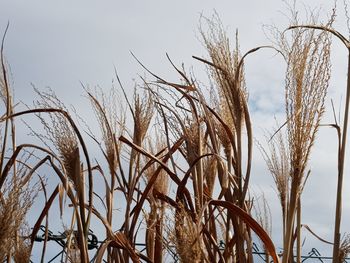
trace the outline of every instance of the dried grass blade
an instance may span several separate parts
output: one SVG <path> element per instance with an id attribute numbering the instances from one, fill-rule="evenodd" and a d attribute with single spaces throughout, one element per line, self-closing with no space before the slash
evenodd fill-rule
<path id="1" fill-rule="evenodd" d="M 333 245 L 333 243 L 326 240 L 322 238 L 313 231 L 308 225 L 304 224 L 302 224 L 301 227 L 305 228 L 307 230 L 314 236 L 319 240 L 327 244 L 332 245 Z"/>
<path id="2" fill-rule="evenodd" d="M 33 230 L 31 234 L 31 250 L 34 244 L 35 238 L 40 228 L 42 221 L 47 214 L 54 200 L 59 192 L 59 185 L 57 185 L 55 189 L 46 203 L 44 207 L 41 212 L 39 217 L 34 225 Z"/>
<path id="3" fill-rule="evenodd" d="M 0 54 L 1 66 L 4 83 L 6 94 L 6 113 L 5 117 L 9 116 L 11 113 L 12 108 L 11 107 L 11 101 L 10 97 L 9 88 L 7 77 L 7 74 L 4 61 L 4 54 L 3 54 L 5 38 L 9 27 L 9 22 L 8 22 L 4 33 L 2 38 Z M 0 157 L 0 172 L 1 172 L 3 165 L 5 154 L 8 132 L 8 123 L 11 118 L 6 118 L 5 126 L 5 130 L 3 138 L 2 149 L 2 153 Z"/>
<path id="4" fill-rule="evenodd" d="M 40 262 L 43 263 L 46 251 L 47 244 L 48 238 L 48 232 L 49 218 L 47 213 L 45 223 L 45 231 L 44 242 L 41 255 L 41 259 Z M 47 192 L 45 184 L 41 176 L 38 176 L 42 187 L 45 199 L 45 203 L 47 203 L 48 199 L 47 198 Z"/>
<path id="5" fill-rule="evenodd" d="M 258 222 L 253 219 L 248 213 L 243 210 L 238 206 L 232 203 L 227 201 L 215 200 L 211 200 L 208 204 L 218 207 L 223 207 L 227 209 L 237 216 L 248 226 L 257 234 L 262 241 L 266 247 L 266 249 L 271 256 L 274 262 L 274 263 L 278 263 L 280 262 L 273 243 L 271 239 L 264 229 L 260 226 Z"/>
<path id="6" fill-rule="evenodd" d="M 64 191 L 65 191 L 64 186 L 60 184 L 59 187 L 58 192 L 59 190 L 59 203 L 60 215 L 62 218 L 63 212 L 63 207 Z"/>
<path id="7" fill-rule="evenodd" d="M 347 48 L 350 48 L 350 44 L 349 40 L 348 40 L 339 32 L 331 28 L 323 26 L 311 25 L 296 25 L 288 27 L 285 31 L 298 28 L 302 28 L 315 29 L 329 32 L 339 38 Z"/>
<path id="8" fill-rule="evenodd" d="M 161 169 L 164 169 L 175 183 L 180 184 L 180 180 L 177 176 L 177 175 L 172 172 L 164 162 L 166 162 L 170 157 L 181 145 L 183 141 L 183 138 L 180 138 L 173 146 L 169 151 L 167 155 L 161 160 L 149 153 L 143 149 L 122 136 L 119 139 L 130 146 L 134 149 L 148 157 L 158 163 L 160 166 L 155 173 L 150 179 L 140 199 L 135 207 L 130 214 L 134 214 L 130 230 L 130 233 L 132 233 L 135 227 L 136 223 L 137 220 L 142 208 L 143 204 L 147 197 L 149 192 L 152 188 L 153 184 L 155 183 L 159 173 Z"/>

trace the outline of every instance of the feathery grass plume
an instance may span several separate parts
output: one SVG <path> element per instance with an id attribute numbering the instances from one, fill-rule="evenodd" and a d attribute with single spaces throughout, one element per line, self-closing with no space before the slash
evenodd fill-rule
<path id="1" fill-rule="evenodd" d="M 233 133 L 234 129 L 234 125 L 228 102 L 225 97 L 224 91 L 220 87 L 217 83 L 216 78 L 214 78 L 210 74 L 210 79 L 216 83 L 216 87 L 219 87 L 216 91 L 212 85 L 212 87 L 210 92 L 211 96 L 210 97 L 211 103 L 217 111 L 220 117 L 225 124 L 230 128 Z M 232 156 L 232 150 L 233 148 L 227 132 L 223 126 L 218 120 L 214 119 L 215 126 L 215 132 L 217 135 L 222 146 L 223 146 L 224 152 L 227 158 Z M 231 167 L 230 170 L 231 172 Z"/>
<path id="2" fill-rule="evenodd" d="M 133 133 L 132 137 L 133 143 L 137 146 L 142 147 L 143 142 L 145 138 L 154 113 L 154 104 L 151 95 L 147 92 L 144 91 L 141 98 L 139 93 L 134 89 L 133 106 L 127 101 L 129 105 L 133 119 Z M 130 226 L 131 213 L 130 213 L 132 204 L 135 200 L 134 196 L 137 191 L 137 185 L 140 178 L 139 173 L 142 169 L 141 165 L 141 161 L 139 152 L 132 148 L 129 157 L 129 166 L 126 198 L 125 221 L 123 227 L 124 233 L 129 239 L 129 243 L 134 243 L 134 233 L 135 226 Z M 127 252 L 124 252 L 124 258 L 127 262 L 129 260 L 129 256 Z M 134 214 L 133 220 L 137 218 Z"/>
<path id="3" fill-rule="evenodd" d="M 344 235 L 341 241 L 339 252 L 339 260 L 338 262 L 342 263 L 347 262 L 346 259 L 350 253 L 350 235 L 348 234 L 346 235 Z"/>
<path id="4" fill-rule="evenodd" d="M 25 225 L 25 217 L 33 203 L 38 193 L 39 189 L 36 185 L 32 185 L 22 180 L 17 176 L 12 176 L 11 178 L 7 178 L 0 195 L 0 225 L 2 226 L 0 229 L 0 261 L 3 262 L 7 257 L 11 257 L 12 253 L 14 256 L 21 257 L 18 245 L 23 245 L 23 252 L 22 256 L 24 257 L 28 250 L 24 250 L 26 242 L 21 243 L 20 239 L 21 233 Z"/>
<path id="5" fill-rule="evenodd" d="M 333 126 L 337 130 L 339 143 L 338 152 L 338 175 L 337 186 L 336 209 L 335 218 L 333 250 L 333 263 L 339 263 L 340 235 L 341 218 L 342 208 L 342 193 L 345 157 L 346 151 L 346 145 L 348 124 L 348 120 L 350 100 L 350 60 L 348 60 L 347 83 L 343 126 L 342 131 L 336 122 Z M 307 29 L 320 30 L 331 34 L 339 39 L 344 44 L 347 49 L 349 56 L 350 54 L 350 41 L 343 35 L 339 32 L 332 28 L 332 22 L 335 20 L 337 5 L 336 1 L 335 1 L 333 10 L 332 15 L 328 24 L 324 25 L 309 24 L 299 25 L 293 25 L 288 28 L 288 30 L 299 28 Z M 350 32 L 349 23 L 349 19 L 348 6 L 345 0 L 344 0 L 345 14 L 347 20 L 348 32 Z"/>
<path id="6" fill-rule="evenodd" d="M 105 152 L 107 160 L 109 165 L 110 173 L 113 174 L 119 165 L 116 154 L 120 151 L 120 142 L 115 139 L 116 137 L 119 138 L 125 130 L 125 111 L 123 108 L 123 104 L 115 88 L 111 88 L 107 94 L 100 90 L 95 89 L 94 93 L 88 91 L 89 98 L 99 124 L 100 130 L 102 134 L 102 138 L 105 148 Z"/>
<path id="7" fill-rule="evenodd" d="M 10 66 L 4 62 L 4 65 L 2 66 L 0 63 L 0 97 L 6 108 L 9 103 L 10 103 L 9 108 L 12 108 L 13 93 L 11 90 L 9 81 L 8 77 L 10 70 Z"/>
<path id="8" fill-rule="evenodd" d="M 150 204 L 150 211 L 146 215 L 146 223 L 147 227 L 145 241 L 146 239 L 146 247 L 147 255 L 153 262 L 156 256 L 161 257 L 157 259 L 161 262 L 162 260 L 164 248 L 163 245 L 163 229 L 164 221 L 165 205 L 164 201 L 154 198 L 152 189 L 149 195 L 148 200 Z M 161 170 L 152 188 L 157 192 L 167 196 L 168 192 L 169 182 L 169 178 L 167 173 L 163 170 Z M 149 138 L 148 143 L 148 152 L 160 154 L 166 149 L 166 143 L 164 138 L 157 134 L 155 136 L 155 146 Z M 158 168 L 157 164 L 153 163 L 144 171 L 144 175 L 146 179 L 147 184 Z M 148 158 L 145 158 L 145 165 L 147 164 Z"/>
<path id="9" fill-rule="evenodd" d="M 286 74 L 285 95 L 288 147 L 289 151 L 291 183 L 285 233 L 283 263 L 288 262 L 291 251 L 293 228 L 297 206 L 305 179 L 305 171 L 310 154 L 324 109 L 324 104 L 325 98 L 329 84 L 331 66 L 330 59 L 330 49 L 331 41 L 329 32 L 318 32 L 311 30 L 297 28 L 292 30 L 292 34 L 290 40 L 285 34 L 281 33 L 279 41 L 279 47 L 286 60 L 287 66 Z M 292 10 L 292 24 L 298 24 L 298 19 L 297 12 Z M 311 21 L 309 24 L 315 24 L 318 17 L 314 13 L 310 13 Z M 332 20 L 328 24 L 330 27 Z"/>
<path id="10" fill-rule="evenodd" d="M 204 159 L 203 162 L 204 177 L 206 184 L 206 189 L 205 194 L 209 197 L 207 198 L 212 198 L 213 193 L 214 189 L 215 181 L 217 173 L 217 166 L 218 166 L 217 162 L 217 158 L 211 157 L 212 158 Z"/>
<path id="11" fill-rule="evenodd" d="M 201 243 L 202 241 L 201 237 L 199 234 L 199 230 L 197 225 L 193 221 L 190 215 L 186 211 L 181 203 L 175 216 L 175 248 L 180 258 L 180 262 L 193 262 L 197 263 L 202 262 L 204 257 Z"/>
<path id="12" fill-rule="evenodd" d="M 284 237 L 285 233 L 286 220 L 287 216 L 287 210 L 289 194 L 290 180 L 290 166 L 288 145 L 286 145 L 282 131 L 281 131 L 274 135 L 270 135 L 268 139 L 268 150 L 266 150 L 259 144 L 259 148 L 261 152 L 269 170 L 274 180 L 277 190 L 280 201 L 282 212 L 282 225 L 283 229 L 282 233 L 282 237 Z"/>
<path id="13" fill-rule="evenodd" d="M 184 124 L 186 125 L 184 130 L 182 131 L 185 137 L 185 142 L 186 158 L 188 162 L 189 165 L 192 165 L 194 162 L 199 156 L 199 152 L 198 150 L 200 146 L 199 144 L 200 142 L 200 137 L 199 127 L 195 120 L 187 119 L 187 122 Z"/>
<path id="14" fill-rule="evenodd" d="M 1 44 L 0 59 L 0 99 L 2 99 L 5 107 L 4 114 L 3 116 L 11 116 L 14 110 L 13 103 L 13 98 L 10 85 L 9 74 L 9 67 L 6 63 L 4 57 L 3 50 L 5 37 L 8 29 L 9 23 L 5 30 L 2 40 Z M 2 129 L 0 137 L 1 139 L 0 147 L 1 145 L 0 156 L 0 179 L 3 180 L 6 178 L 2 178 L 7 175 L 3 173 L 3 168 L 5 156 L 5 153 L 8 149 L 8 139 L 11 134 L 11 144 L 13 152 L 16 147 L 16 134 L 15 123 L 13 118 L 6 118 L 5 123 L 3 127 L 0 127 Z M 16 166 L 14 162 L 13 169 L 13 173 L 15 177 L 17 173 L 16 170 Z"/>
<path id="15" fill-rule="evenodd" d="M 195 163 L 196 159 L 202 155 L 202 147 L 201 142 L 203 142 L 203 133 L 199 124 L 197 120 L 187 119 L 187 124 L 186 122 L 183 132 L 182 130 L 185 141 L 185 157 L 187 162 L 190 167 Z M 203 189 L 203 181 L 198 177 L 202 177 L 202 171 L 199 170 L 197 165 L 191 172 L 192 183 L 194 191 L 194 195 L 196 207 L 198 213 L 203 204 L 201 200 L 203 198 L 201 189 Z"/>
<path id="16" fill-rule="evenodd" d="M 115 88 L 112 88 L 107 95 L 101 90 L 95 90 L 94 94 L 88 91 L 87 91 L 89 99 L 96 116 L 102 134 L 102 138 L 105 148 L 100 145 L 100 148 L 103 153 L 108 164 L 110 177 L 110 181 L 108 186 L 106 186 L 106 203 L 107 209 L 106 214 L 108 222 L 112 227 L 114 200 L 114 193 L 116 186 L 116 179 L 117 181 L 117 186 L 125 192 L 126 180 L 122 172 L 120 178 L 117 174 L 117 170 L 120 164 L 121 143 L 118 139 L 123 133 L 125 129 L 125 111 L 123 108 L 122 103 L 117 93 Z M 94 139 L 98 142 L 100 140 Z"/>
<path id="17" fill-rule="evenodd" d="M 229 128 L 233 136 L 230 142 L 226 139 L 230 136 L 225 129 L 219 128 L 216 131 L 221 142 L 224 147 L 225 154 L 228 161 L 228 171 L 238 178 L 239 195 L 237 200 L 242 208 L 244 205 L 244 199 L 246 194 L 250 176 L 252 140 L 251 127 L 250 118 L 247 105 L 248 95 L 246 88 L 244 74 L 244 64 L 239 50 L 238 39 L 238 32 L 236 35 L 236 48 L 231 52 L 229 40 L 217 15 L 210 19 L 205 19 L 208 26 L 208 32 L 205 32 L 203 28 L 200 29 L 205 46 L 209 54 L 211 60 L 209 69 L 212 78 L 218 89 L 219 103 L 219 111 L 220 117 Z M 247 129 L 247 139 L 248 153 L 246 173 L 245 178 L 243 171 L 243 143 L 242 141 L 243 129 Z"/>
<path id="18" fill-rule="evenodd" d="M 136 145 L 140 146 L 144 139 L 148 129 L 154 113 L 154 107 L 153 103 L 152 98 L 148 93 L 149 92 L 145 92 L 142 94 L 142 98 L 140 98 L 140 94 L 139 94 L 135 92 L 134 95 L 134 128 L 133 141 Z"/>
<path id="19" fill-rule="evenodd" d="M 240 129 L 244 121 L 244 110 L 243 103 L 245 103 L 248 98 L 248 94 L 246 89 L 244 76 L 242 67 L 238 68 L 241 56 L 240 54 L 238 42 L 238 33 L 236 33 L 236 45 L 235 50 L 231 51 L 230 41 L 217 14 L 211 19 L 205 19 L 208 26 L 208 32 L 206 32 L 201 27 L 200 31 L 204 42 L 204 44 L 215 67 L 210 67 L 210 74 L 218 89 L 220 113 L 222 118 L 229 127 L 233 130 Z M 240 69 L 238 81 L 237 81 L 236 77 Z M 220 136 L 223 138 L 226 136 Z"/>
<path id="20" fill-rule="evenodd" d="M 147 151 L 151 153 L 157 153 L 157 155 L 163 153 L 166 148 L 166 145 L 165 138 L 160 135 L 156 134 L 152 138 L 156 138 L 152 142 L 151 139 L 147 139 L 148 143 Z M 164 195 L 168 194 L 169 181 L 169 177 L 167 173 L 163 170 L 162 169 L 159 173 L 155 182 L 153 185 L 153 189 L 154 189 L 158 192 Z M 158 168 L 157 164 L 154 163 L 148 167 L 144 172 L 145 178 L 146 178 L 146 182 L 151 179 L 155 172 Z M 149 161 L 149 158 L 144 158 L 147 160 L 144 160 L 146 166 L 147 161 Z M 152 191 L 149 192 L 152 193 Z"/>
<path id="21" fill-rule="evenodd" d="M 3 74 L 1 73 L 0 78 L 0 97 L 5 105 L 7 104 L 7 99 L 6 101 L 7 94 L 6 85 Z M 1 68 L 0 68 L 2 73 L 2 67 Z M 5 72 L 7 72 L 6 70 L 5 68 Z"/>
<path id="22" fill-rule="evenodd" d="M 80 155 L 77 134 L 78 131 L 73 129 L 72 125 L 64 115 L 57 112 L 52 113 L 48 112 L 48 119 L 40 114 L 37 114 L 44 128 L 46 135 L 38 135 L 39 138 L 49 149 L 50 147 L 47 142 L 51 142 L 58 152 L 63 165 L 62 169 L 64 174 L 72 183 L 77 194 L 78 202 L 79 207 L 75 207 L 75 211 L 77 215 L 76 219 L 80 221 L 82 225 L 78 224 L 78 231 L 81 233 L 78 235 L 80 252 L 83 260 L 88 257 L 86 241 L 90 216 L 90 212 L 88 213 L 88 217 L 86 217 L 85 207 L 86 203 L 85 190 L 85 176 L 83 170 L 83 164 L 80 159 Z M 39 90 L 35 89 L 40 98 L 35 104 L 38 108 L 47 109 L 54 108 L 68 112 L 64 104 L 63 104 L 52 90 L 45 92 L 40 92 Z M 89 204 L 92 200 L 92 182 L 91 171 L 88 171 L 89 175 Z"/>
<path id="23" fill-rule="evenodd" d="M 38 115 L 47 135 L 39 135 L 40 138 L 46 146 L 50 147 L 45 140 L 51 142 L 58 152 L 60 157 L 62 160 L 66 174 L 73 183 L 77 191 L 82 191 L 81 186 L 82 180 L 81 165 L 79 153 L 78 141 L 75 133 L 71 126 L 65 117 L 58 113 L 49 113 L 49 121 L 42 116 Z M 43 92 L 35 89 L 41 100 L 36 101 L 35 105 L 40 108 L 55 108 L 67 111 L 66 107 L 59 99 L 53 91 Z"/>
<path id="24" fill-rule="evenodd" d="M 217 15 L 210 19 L 206 19 L 206 23 L 208 28 L 207 33 L 202 27 L 200 30 L 204 43 L 210 57 L 210 62 L 206 61 L 209 65 L 210 75 L 218 90 L 219 112 L 221 120 L 227 125 L 228 129 L 217 128 L 216 132 L 223 146 L 227 161 L 227 170 L 230 175 L 230 188 L 225 190 L 225 199 L 230 202 L 237 203 L 242 209 L 247 210 L 246 196 L 248 189 L 251 168 L 252 146 L 252 130 L 247 102 L 248 98 L 248 94 L 246 88 L 244 74 L 244 64 L 239 50 L 238 37 L 238 33 L 236 33 L 236 44 L 235 49 L 231 52 L 230 42 Z M 251 250 L 251 239 L 243 222 L 229 215 L 227 219 L 227 224 L 232 223 L 236 239 L 235 254 L 237 261 L 243 262 L 251 260 L 250 252 L 246 253 L 245 244 Z M 247 132 L 246 136 L 247 148 L 246 168 L 244 172 L 243 143 L 243 130 Z M 221 184 L 226 181 L 224 175 L 227 173 L 220 173 L 219 178 Z M 228 240 L 229 227 L 227 227 L 226 240 Z M 225 184 L 220 186 L 225 189 Z M 230 137 L 230 141 L 226 140 Z"/>
<path id="25" fill-rule="evenodd" d="M 156 224 L 157 218 L 156 220 L 157 214 L 156 203 L 151 201 L 150 204 L 150 210 L 149 212 L 145 214 L 146 227 L 146 231 L 145 240 L 147 256 L 153 261 L 154 261 L 155 246 L 156 230 Z"/>
<path id="26" fill-rule="evenodd" d="M 168 191 L 168 187 L 169 179 L 168 174 L 163 170 L 161 170 L 158 175 L 156 180 L 152 187 L 154 189 L 158 192 L 164 195 L 167 195 Z M 147 151 L 151 153 L 157 153 L 157 156 L 163 153 L 166 148 L 166 144 L 163 137 L 160 136 L 156 134 L 155 137 L 154 135 L 155 140 L 153 143 L 149 137 L 148 141 L 147 139 L 148 143 Z M 146 180 L 146 184 L 150 180 L 158 168 L 159 167 L 156 163 L 152 163 L 144 172 L 144 176 Z M 149 158 L 145 157 L 143 161 L 144 161 L 144 166 L 150 161 Z M 150 191 L 150 195 L 152 195 L 152 191 Z"/>
<path id="27" fill-rule="evenodd" d="M 154 104 L 151 95 L 145 91 L 142 94 L 142 98 L 135 90 L 133 100 L 133 108 L 131 109 L 134 121 L 133 134 L 133 143 L 138 146 L 142 146 L 144 140 L 150 125 L 154 112 Z M 132 149 L 130 154 L 129 177 L 129 181 L 130 189 L 134 189 L 136 176 L 133 175 L 134 169 L 139 169 L 140 162 L 139 158 L 136 158 L 138 155 L 134 148 Z"/>
<path id="28" fill-rule="evenodd" d="M 233 134 L 240 132 L 244 121 L 244 110 L 243 103 L 246 103 L 248 96 L 245 84 L 243 69 L 238 67 L 240 60 L 240 55 L 238 43 L 238 32 L 236 35 L 236 46 L 235 50 L 231 51 L 230 43 L 222 24 L 217 15 L 212 18 L 212 20 L 206 19 L 210 32 L 206 33 L 201 29 L 202 38 L 203 38 L 205 46 L 215 67 L 210 67 L 210 76 L 216 85 L 218 92 L 217 105 L 219 105 L 218 111 L 222 120 L 231 130 Z M 226 157 L 230 160 L 232 156 L 232 152 L 233 148 L 226 132 L 222 125 L 216 125 L 216 132 L 224 148 Z M 237 74 L 239 74 L 239 80 L 236 79 Z M 231 167 L 229 167 L 229 171 L 231 172 Z"/>
<path id="29" fill-rule="evenodd" d="M 220 101 L 220 106 L 227 120 L 235 125 L 237 125 L 236 121 L 237 117 L 242 115 L 244 111 L 241 102 L 247 100 L 248 94 L 246 89 L 244 75 L 242 71 L 239 76 L 238 83 L 235 79 L 236 73 L 241 57 L 238 42 L 238 33 L 236 33 L 236 45 L 235 50 L 231 51 L 230 43 L 229 39 L 217 14 L 212 17 L 212 19 L 204 18 L 208 27 L 208 33 L 202 28 L 200 28 L 200 32 L 204 41 L 204 44 L 215 67 L 216 68 L 210 67 L 211 76 L 217 85 Z M 239 69 L 243 71 L 243 67 Z M 237 101 L 238 105 L 234 105 Z"/>
<path id="30" fill-rule="evenodd" d="M 270 237 L 272 234 L 272 216 L 270 208 L 266 198 L 263 194 L 260 198 L 256 198 L 254 202 L 253 203 L 253 208 L 255 215 L 257 221 L 269 235 Z M 269 263 L 270 261 L 270 257 L 268 253 L 264 243 L 262 241 L 261 244 L 264 249 L 265 255 L 265 262 Z"/>
<path id="31" fill-rule="evenodd" d="M 30 241 L 28 237 L 29 237 L 30 230 L 26 227 L 22 225 L 22 229 L 19 230 L 20 234 L 16 241 L 15 250 L 14 248 L 13 258 L 15 263 L 25 263 L 30 262 L 31 252 L 31 246 Z"/>

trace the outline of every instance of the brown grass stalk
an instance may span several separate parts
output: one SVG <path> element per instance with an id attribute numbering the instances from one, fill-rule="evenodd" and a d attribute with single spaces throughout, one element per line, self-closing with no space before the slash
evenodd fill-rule
<path id="1" fill-rule="evenodd" d="M 321 118 L 324 111 L 324 102 L 327 91 L 330 75 L 330 38 L 326 31 L 318 34 L 313 30 L 307 31 L 299 28 L 293 29 L 291 43 L 289 44 L 285 36 L 282 35 L 280 42 L 280 48 L 284 56 L 287 60 L 286 87 L 285 91 L 286 101 L 287 134 L 290 159 L 290 172 L 291 182 L 286 224 L 284 243 L 284 247 L 283 262 L 289 262 L 289 258 L 291 254 L 293 228 L 298 201 L 301 194 L 305 171 L 310 153 Z M 293 18 L 297 21 L 296 12 Z M 314 14 L 310 15 L 314 20 Z"/>

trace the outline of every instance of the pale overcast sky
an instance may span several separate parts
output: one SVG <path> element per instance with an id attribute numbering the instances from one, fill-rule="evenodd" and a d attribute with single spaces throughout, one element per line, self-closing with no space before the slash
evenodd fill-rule
<path id="1" fill-rule="evenodd" d="M 38 1 L 0 0 L 0 33 L 2 34 L 9 20 L 10 25 L 5 44 L 5 56 L 11 68 L 16 100 L 31 104 L 35 97 L 31 83 L 41 90 L 49 86 L 68 104 L 73 104 L 82 116 L 89 106 L 79 82 L 92 87 L 99 85 L 107 90 L 111 86 L 115 65 L 122 80 L 131 94 L 134 80 L 145 73 L 130 55 L 130 50 L 153 72 L 176 81 L 177 77 L 165 57 L 166 51 L 176 64 L 185 63 L 186 67 L 192 67 L 198 79 L 206 78 L 206 74 L 199 62 L 192 59 L 192 55 L 205 57 L 206 53 L 199 40 L 198 26 L 201 14 L 210 17 L 216 10 L 227 29 L 228 34 L 233 40 L 238 27 L 241 48 L 243 52 L 260 45 L 270 44 L 262 29 L 263 24 L 274 24 L 283 29 L 289 24 L 282 12 L 287 12 L 284 2 L 280 0 L 215 1 L 211 0 L 167 1 L 162 0 L 134 1 L 109 0 L 105 1 L 80 0 L 72 1 Z M 335 207 L 336 173 L 336 132 L 328 128 L 322 128 L 319 133 L 310 164 L 312 172 L 303 195 L 303 222 L 324 238 L 331 241 L 333 237 L 333 218 Z M 255 135 L 259 141 L 263 138 L 263 130 L 272 130 L 274 113 L 281 117 L 284 110 L 284 65 L 282 60 L 272 52 L 266 50 L 249 57 L 246 62 L 246 76 Z M 252 189 L 257 195 L 263 190 L 270 203 L 273 216 L 273 237 L 277 247 L 281 247 L 280 232 L 280 209 L 273 182 L 257 149 L 255 150 L 252 178 Z M 334 39 L 332 59 L 333 69 L 332 81 L 326 106 L 328 111 L 323 123 L 331 123 L 330 98 L 334 100 L 337 109 L 344 104 L 347 54 L 345 49 Z M 342 232 L 350 232 L 350 178 L 348 164 L 345 174 Z M 305 232 L 306 241 L 303 253 L 308 253 L 312 247 L 319 248 L 323 255 L 331 255 L 332 248 L 321 243 Z M 304 0 L 305 4 L 313 8 L 322 7 L 321 14 L 329 14 L 333 5 L 333 0 Z M 335 27 L 348 36 L 342 5 L 340 0 L 339 11 Z"/>

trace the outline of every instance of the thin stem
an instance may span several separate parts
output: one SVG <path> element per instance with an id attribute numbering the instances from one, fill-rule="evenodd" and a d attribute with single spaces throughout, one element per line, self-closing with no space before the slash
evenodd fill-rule
<path id="1" fill-rule="evenodd" d="M 350 48 L 348 48 L 348 67 L 347 84 L 346 101 L 342 137 L 340 147 L 340 153 L 338 167 L 338 179 L 337 190 L 336 209 L 335 224 L 334 235 L 333 258 L 333 263 L 339 263 L 339 258 L 340 236 L 341 213 L 342 211 L 342 194 L 343 178 L 345 158 L 345 152 L 347 135 L 348 119 L 349 112 L 350 92 Z"/>
<path id="2" fill-rule="evenodd" d="M 300 195 L 298 200 L 297 217 L 297 251 L 297 263 L 301 263 L 302 262 L 301 259 L 301 198 Z"/>

